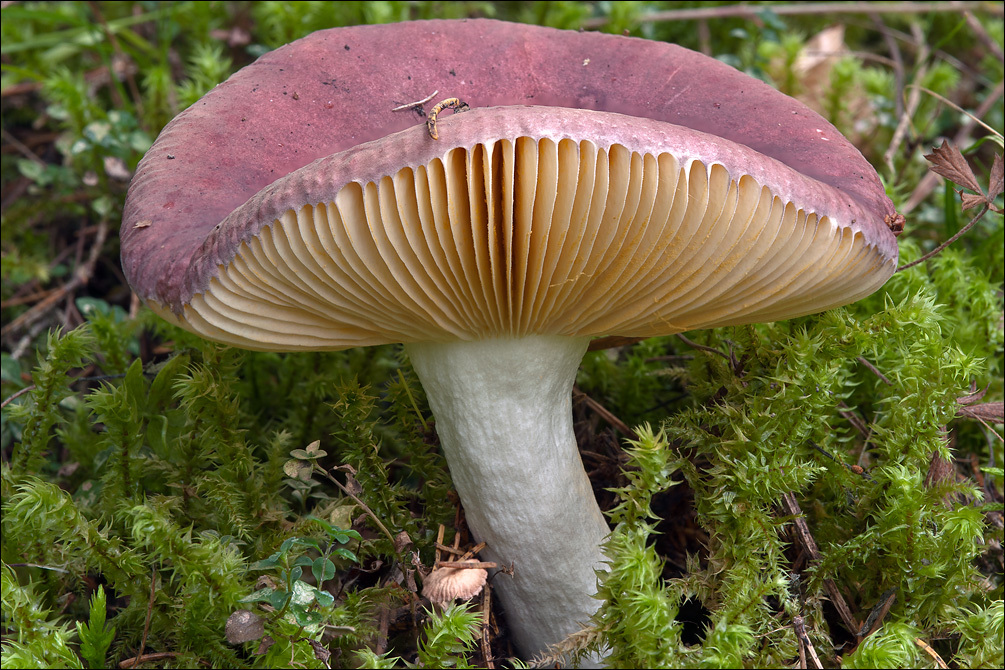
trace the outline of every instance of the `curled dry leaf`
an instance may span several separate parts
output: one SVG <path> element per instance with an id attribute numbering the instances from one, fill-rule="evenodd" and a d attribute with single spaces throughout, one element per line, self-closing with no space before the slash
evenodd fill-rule
<path id="1" fill-rule="evenodd" d="M 1000 193 L 1005 189 L 1005 167 L 1003 167 L 1003 158 L 1001 154 L 996 154 L 993 159 L 993 163 L 989 181 L 988 196 L 989 201 L 995 200 Z"/>
<path id="2" fill-rule="evenodd" d="M 989 389 L 989 385 L 983 389 L 978 390 L 975 384 L 972 384 L 971 389 L 971 393 L 957 398 L 957 403 L 961 405 L 970 405 L 975 403 L 982 399 Z"/>
<path id="3" fill-rule="evenodd" d="M 979 194 L 981 195 L 966 193 L 961 193 L 962 209 L 965 211 L 981 205 L 987 201 L 983 194 Z"/>
<path id="4" fill-rule="evenodd" d="M 423 589 L 423 595 L 433 602 L 443 603 L 456 599 L 468 599 L 480 593 L 487 579 L 487 571 L 483 569 L 461 568 L 448 568 L 442 567 L 433 570 L 424 580 Z"/>
<path id="5" fill-rule="evenodd" d="M 406 531 L 401 531 L 394 537 L 394 548 L 397 553 L 401 553 L 407 547 L 413 543 Z"/>
<path id="6" fill-rule="evenodd" d="M 268 652 L 269 648 L 274 644 L 275 644 L 275 640 L 270 636 L 265 636 L 262 640 L 259 646 L 255 652 L 254 651 L 255 655 L 263 655 Z"/>
<path id="7" fill-rule="evenodd" d="M 932 153 L 923 157 L 931 163 L 931 171 L 963 187 L 978 193 L 983 193 L 971 168 L 956 146 L 950 146 L 945 139 L 940 147 L 933 149 Z"/>
<path id="8" fill-rule="evenodd" d="M 966 418 L 970 418 L 999 423 L 1005 421 L 1005 401 L 993 401 L 991 402 L 960 406 L 957 410 L 956 417 Z"/>

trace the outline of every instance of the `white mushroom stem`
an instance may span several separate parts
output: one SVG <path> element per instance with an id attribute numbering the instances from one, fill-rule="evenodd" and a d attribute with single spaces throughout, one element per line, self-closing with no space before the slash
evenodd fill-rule
<path id="1" fill-rule="evenodd" d="M 487 543 L 483 559 L 516 567 L 514 576 L 498 575 L 492 582 L 505 609 L 506 621 L 522 654 L 531 658 L 580 628 L 598 608 L 596 570 L 604 568 L 600 544 L 609 530 L 595 499 L 579 454 L 572 426 L 571 393 L 576 373 L 590 338 L 533 336 L 468 342 L 406 344 L 406 349 L 427 395 L 444 452 L 470 528 L 476 539 Z"/>

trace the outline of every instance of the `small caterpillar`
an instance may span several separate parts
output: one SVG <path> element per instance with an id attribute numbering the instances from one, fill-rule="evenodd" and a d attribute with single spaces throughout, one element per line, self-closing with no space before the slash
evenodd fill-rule
<path id="1" fill-rule="evenodd" d="M 430 136 L 434 141 L 439 139 L 436 126 L 437 115 L 446 108 L 454 109 L 454 113 L 459 113 L 471 109 L 467 104 L 455 97 L 446 99 L 438 103 L 432 108 L 428 114 L 426 124 Z"/>

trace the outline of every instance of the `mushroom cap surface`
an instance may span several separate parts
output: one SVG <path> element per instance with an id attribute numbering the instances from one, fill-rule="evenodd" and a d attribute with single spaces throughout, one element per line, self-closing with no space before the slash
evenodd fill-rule
<path id="1" fill-rule="evenodd" d="M 480 593 L 487 579 L 488 574 L 487 570 L 479 568 L 461 568 L 439 567 L 430 572 L 424 579 L 422 592 L 431 602 L 444 603 L 457 599 L 469 599 Z"/>
<path id="2" fill-rule="evenodd" d="M 667 43 L 483 20 L 427 21 L 322 30 L 267 54 L 225 81 L 169 124 L 143 159 L 129 191 L 121 231 L 123 268 L 134 290 L 160 314 L 207 337 L 255 350 L 336 349 L 367 344 L 537 334 L 646 336 L 735 323 L 789 318 L 853 301 L 879 288 L 896 268 L 897 246 L 883 219 L 895 213 L 873 168 L 835 128 L 802 104 L 716 60 Z M 437 100 L 456 95 L 473 109 L 439 119 L 439 140 L 432 140 L 419 113 L 392 109 L 435 92 Z"/>

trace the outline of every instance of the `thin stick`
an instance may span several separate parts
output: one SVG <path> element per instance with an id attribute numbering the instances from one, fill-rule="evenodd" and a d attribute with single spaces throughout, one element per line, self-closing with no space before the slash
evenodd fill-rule
<path id="1" fill-rule="evenodd" d="M 959 2 L 955 3 L 933 2 L 905 2 L 814 3 L 799 5 L 765 5 L 753 7 L 743 4 L 718 7 L 662 11 L 643 14 L 636 20 L 640 23 L 744 17 L 755 19 L 763 12 L 769 12 L 780 15 L 847 14 L 892 14 L 982 10 L 1001 16 L 1003 12 L 1002 7 L 983 2 Z M 585 20 L 581 24 L 583 28 L 599 28 L 609 23 L 610 19 L 606 17 L 598 17 Z"/>
<path id="2" fill-rule="evenodd" d="M 102 28 L 117 57 L 126 63 L 130 60 L 122 49 L 115 33 L 108 25 L 102 13 L 98 2 L 91 0 L 88 4 Z M 144 115 L 144 108 L 141 95 L 130 67 L 125 67 L 124 72 L 126 80 L 135 109 L 137 118 L 141 119 L 141 125 Z M 111 84 L 108 89 L 113 98 L 118 98 L 119 94 L 114 84 L 115 72 L 111 66 L 109 70 Z"/>
<path id="3" fill-rule="evenodd" d="M 445 528 L 443 524 L 440 523 L 436 540 L 434 544 L 435 548 L 434 562 L 438 563 L 441 559 L 441 550 L 447 548 L 442 543 L 445 532 Z"/>
<path id="4" fill-rule="evenodd" d="M 139 649 L 136 658 L 144 658 L 145 646 L 149 631 L 152 616 L 153 604 L 155 596 L 156 570 L 152 569 L 150 584 L 150 595 L 144 628 Z"/>
<path id="5" fill-rule="evenodd" d="M 99 257 L 107 235 L 107 221 L 102 219 L 98 225 L 97 232 L 87 259 L 83 264 L 78 266 L 74 273 L 73 277 L 57 290 L 9 323 L 0 330 L 0 335 L 7 335 L 13 331 L 30 326 L 41 318 L 60 300 L 65 296 L 87 284 L 93 272 L 94 267 Z"/>
<path id="6" fill-rule="evenodd" d="M 445 561 L 436 561 L 435 568 L 466 569 L 494 569 L 499 567 L 497 563 L 493 562 L 485 562 L 474 560 L 458 560 L 454 561 L 449 560 Z"/>
<path id="7" fill-rule="evenodd" d="M 861 356 L 856 359 L 864 365 L 871 371 L 879 377 L 881 381 L 888 385 L 893 385 L 893 383 L 884 375 L 872 364 L 868 360 Z"/>
<path id="8" fill-rule="evenodd" d="M 435 543 L 434 546 L 438 552 L 442 551 L 453 555 L 460 556 L 465 553 L 463 550 L 457 549 L 448 545 L 443 544 L 439 541 L 442 539 L 442 535 Z M 439 562 L 440 560 L 439 556 L 437 556 L 436 561 Z"/>
<path id="9" fill-rule="evenodd" d="M 18 397 L 35 389 L 37 385 L 30 385 L 16 392 L 7 398 L 0 402 L 0 409 L 7 406 L 9 403 Z"/>
<path id="10" fill-rule="evenodd" d="M 989 52 L 1001 62 L 1005 58 L 1005 53 L 995 40 L 989 34 L 981 23 L 970 11 L 964 12 L 964 17 L 968 25 Z"/>
<path id="11" fill-rule="evenodd" d="M 936 663 L 941 670 L 949 670 L 949 667 L 937 652 L 933 648 L 920 638 L 915 638 L 916 645 L 928 654 Z"/>
<path id="12" fill-rule="evenodd" d="M 482 597 L 482 621 L 480 641 L 481 649 L 485 666 L 489 670 L 493 670 L 495 666 L 493 662 L 489 637 L 490 633 L 491 605 L 491 585 L 487 583 L 483 586 Z"/>
<path id="13" fill-rule="evenodd" d="M 392 112 L 403 111 L 423 106 L 434 98 L 439 93 L 438 89 L 424 99 L 404 104 L 394 108 L 391 110 Z"/>
<path id="14" fill-rule="evenodd" d="M 802 546 L 814 562 L 819 562 L 820 556 L 816 543 L 810 532 L 794 494 L 790 492 L 782 495 L 782 503 L 786 513 L 793 518 L 796 534 Z M 846 629 L 853 634 L 857 633 L 860 629 L 847 603 L 832 579 L 825 579 L 824 584 L 832 603 L 835 607 Z"/>
<path id="15" fill-rule="evenodd" d="M 584 398 L 584 401 L 588 407 L 629 439 L 636 441 L 640 439 L 637 433 L 629 427 L 615 415 L 598 402 L 586 394 L 577 389 L 573 389 L 579 393 L 579 397 Z"/>
<path id="16" fill-rule="evenodd" d="M 809 652 L 809 657 L 812 662 L 812 666 L 817 670 L 822 670 L 823 666 L 817 654 L 813 645 L 806 632 L 804 618 L 798 615 L 793 618 L 793 628 L 800 644 L 800 655 L 802 660 L 804 651 Z"/>
<path id="17" fill-rule="evenodd" d="M 907 134 L 908 129 L 921 101 L 921 93 L 917 86 L 912 86 L 905 108 L 901 114 L 899 122 L 895 130 L 889 146 L 884 154 L 884 161 L 891 171 L 895 171 L 893 160 L 895 155 Z M 923 39 L 915 42 L 920 45 L 918 55 L 916 56 L 917 68 L 915 76 L 916 80 L 923 79 L 928 69 L 927 61 L 929 56 L 929 50 Z M 912 30 L 917 30 L 916 24 L 912 26 Z"/>
<path id="18" fill-rule="evenodd" d="M 969 117 L 975 123 L 981 126 L 995 136 L 1002 137 L 1002 133 L 998 131 L 994 128 L 981 120 L 978 116 L 964 109 L 957 104 L 938 93 L 927 88 L 916 84 L 912 84 L 907 87 L 924 92 L 939 100 L 956 111 Z"/>
<path id="19" fill-rule="evenodd" d="M 896 589 L 889 589 L 880 596 L 880 600 L 871 611 L 858 633 L 859 638 L 864 639 L 879 629 L 885 617 L 896 600 Z"/>
<path id="20" fill-rule="evenodd" d="M 908 263 L 897 268 L 896 272 L 900 272 L 919 264 L 931 258 L 939 253 L 967 232 L 987 213 L 989 207 L 986 202 L 979 213 L 969 222 L 954 235 L 936 248 L 915 261 Z"/>
<path id="21" fill-rule="evenodd" d="M 732 363 L 730 356 L 725 353 L 714 348 L 699 344 L 689 339 L 682 334 L 678 333 L 676 337 L 692 348 L 721 356 Z"/>
<path id="22" fill-rule="evenodd" d="M 312 466 L 321 473 L 347 495 L 354 500 L 375 523 L 394 545 L 394 537 L 390 532 L 369 508 L 366 504 L 355 495 L 332 475 L 312 461 Z"/>
<path id="23" fill-rule="evenodd" d="M 179 654 L 176 652 L 159 652 L 135 657 L 121 661 L 118 668 L 127 669 L 143 663 L 150 661 L 156 661 L 176 658 Z M 208 666 L 210 664 L 203 659 L 199 659 L 200 664 Z"/>
<path id="24" fill-rule="evenodd" d="M 463 561 L 468 560 L 487 546 L 487 542 L 480 542 L 462 555 L 458 560 Z"/>

